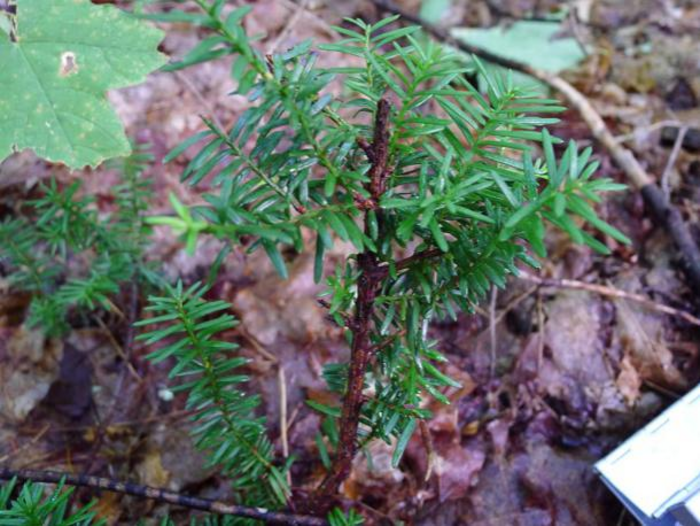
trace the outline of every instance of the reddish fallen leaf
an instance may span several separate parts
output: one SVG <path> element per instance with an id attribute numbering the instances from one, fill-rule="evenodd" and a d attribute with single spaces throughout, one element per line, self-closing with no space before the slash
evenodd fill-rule
<path id="1" fill-rule="evenodd" d="M 459 444 L 452 444 L 448 449 L 439 452 L 434 470 L 437 476 L 440 502 L 457 499 L 464 497 L 478 480 L 478 475 L 484 465 L 486 454 L 479 448 L 466 448 Z"/>
<path id="2" fill-rule="evenodd" d="M 59 341 L 46 339 L 40 330 L 29 330 L 22 327 L 17 329 L 4 329 L 0 335 L 0 396 L 0 415 L 12 422 L 20 422 L 32 411 L 47 394 L 51 385 L 59 374 L 59 364 L 63 351 L 63 344 Z"/>
<path id="3" fill-rule="evenodd" d="M 510 429 L 512 422 L 506 419 L 501 419 L 490 422 L 487 426 L 487 430 L 491 438 L 495 455 L 499 456 L 503 456 L 507 451 L 510 432 Z"/>
<path id="4" fill-rule="evenodd" d="M 616 385 L 626 402 L 630 406 L 636 402 L 640 395 L 640 390 L 643 383 L 638 371 L 632 363 L 629 356 L 625 356 L 620 363 L 620 372 L 616 380 Z"/>
<path id="5" fill-rule="evenodd" d="M 624 351 L 630 363 L 637 371 L 641 378 L 676 391 L 682 391 L 688 383 L 673 362 L 673 355 L 664 342 L 664 331 L 663 318 L 659 315 L 642 311 L 638 306 L 634 306 L 627 303 L 618 302 L 617 319 L 620 332 L 620 340 Z"/>

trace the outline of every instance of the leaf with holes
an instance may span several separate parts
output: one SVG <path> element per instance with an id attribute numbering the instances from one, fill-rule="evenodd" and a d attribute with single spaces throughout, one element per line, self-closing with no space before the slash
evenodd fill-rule
<path id="1" fill-rule="evenodd" d="M 143 81 L 146 75 L 164 64 L 166 57 L 157 51 L 163 33 L 112 5 L 94 5 L 88 0 L 15 0 L 16 14 L 10 17 L 10 32 L 0 32 L 0 68 L 2 72 L 2 88 L 0 92 L 0 161 L 15 151 L 31 148 L 40 156 L 50 161 L 63 163 L 72 168 L 97 165 L 105 159 L 130 154 L 130 146 L 121 123 L 105 96 L 106 90 L 129 86 Z"/>

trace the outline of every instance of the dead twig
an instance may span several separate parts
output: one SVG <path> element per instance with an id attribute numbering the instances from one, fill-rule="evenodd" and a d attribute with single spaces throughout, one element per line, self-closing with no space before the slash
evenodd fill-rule
<path id="1" fill-rule="evenodd" d="M 421 438 L 427 454 L 428 460 L 426 472 L 424 479 L 424 482 L 428 482 L 438 461 L 437 453 L 435 451 L 434 445 L 430 431 L 430 430 L 427 424 L 424 420 L 419 420 L 419 427 L 421 434 Z"/>
<path id="2" fill-rule="evenodd" d="M 538 290 L 537 297 L 537 312 L 538 328 L 537 371 L 540 372 L 544 358 L 545 341 L 546 337 L 545 330 L 545 320 L 542 296 Z"/>
<path id="3" fill-rule="evenodd" d="M 71 486 L 84 487 L 102 490 L 144 498 L 192 509 L 200 510 L 223 515 L 230 515 L 259 520 L 269 523 L 303 526 L 324 526 L 328 524 L 325 519 L 314 517 L 283 512 L 270 511 L 264 508 L 242 506 L 209 499 L 188 496 L 169 491 L 162 488 L 157 488 L 82 474 L 77 474 L 49 471 L 25 470 L 13 470 L 6 468 L 0 468 L 0 478 L 5 480 L 16 479 L 23 481 L 54 484 L 63 483 Z"/>
<path id="4" fill-rule="evenodd" d="M 489 306 L 489 324 L 490 352 L 491 354 L 490 359 L 490 377 L 491 379 L 495 378 L 497 362 L 497 345 L 496 322 L 496 308 L 498 293 L 497 287 L 493 286 L 492 288 Z"/>
<path id="5" fill-rule="evenodd" d="M 346 327 L 352 329 L 353 325 L 353 321 L 352 317 L 342 312 L 336 312 L 342 318 L 344 323 Z M 322 307 L 330 311 L 332 306 L 329 302 L 323 299 L 316 299 L 317 303 Z M 330 321 L 335 323 L 333 316 L 329 314 L 327 317 Z"/>
<path id="6" fill-rule="evenodd" d="M 252 349 L 261 356 L 269 361 L 275 365 L 279 365 L 279 359 L 273 354 L 269 351 L 259 342 L 257 338 L 248 331 L 243 324 L 238 326 L 238 333 L 246 340 L 251 344 Z"/>
<path id="7" fill-rule="evenodd" d="M 567 18 L 571 29 L 571 33 L 585 57 L 589 57 L 591 54 L 585 41 L 585 38 L 581 30 L 581 26 L 586 24 L 579 17 L 575 8 L 569 11 Z"/>
<path id="8" fill-rule="evenodd" d="M 93 317 L 107 338 L 119 357 L 122 359 L 128 371 L 136 381 L 142 381 L 143 379 L 136 370 L 122 347 L 119 343 L 110 329 L 98 315 Z"/>
<path id="9" fill-rule="evenodd" d="M 534 68 L 527 64 L 497 54 L 455 38 L 447 31 L 426 22 L 396 5 L 390 0 L 372 0 L 373 4 L 381 10 L 401 15 L 407 21 L 421 25 L 425 31 L 438 40 L 464 51 L 506 68 L 526 74 L 541 81 L 560 93 L 577 112 L 588 126 L 594 138 L 605 148 L 632 185 L 640 191 L 656 224 L 668 232 L 679 252 L 683 271 L 692 289 L 700 296 L 700 250 L 694 240 L 678 209 L 670 203 L 654 180 L 646 171 L 630 150 L 623 146 L 612 134 L 600 115 L 585 95 L 564 79 L 555 74 Z"/>
<path id="10" fill-rule="evenodd" d="M 578 280 L 541 278 L 521 271 L 518 277 L 523 280 L 535 283 L 541 286 L 582 290 L 609 297 L 631 301 L 643 305 L 649 309 L 669 315 L 680 318 L 689 323 L 696 326 L 700 326 L 700 319 L 685 311 L 656 302 L 643 295 L 624 291 L 607 286 L 579 281 Z"/>
<path id="11" fill-rule="evenodd" d="M 653 123 L 647 126 L 641 127 L 637 127 L 633 132 L 621 135 L 615 136 L 615 140 L 620 143 L 629 141 L 636 138 L 639 132 L 651 133 L 651 132 L 661 128 L 670 127 L 674 127 L 679 128 L 683 125 L 677 120 L 662 120 Z"/>
<path id="12" fill-rule="evenodd" d="M 323 31 L 329 38 L 335 39 L 339 37 L 339 33 L 335 30 L 331 24 L 330 24 L 320 16 L 316 14 L 309 9 L 305 9 L 303 14 L 316 28 Z M 290 8 L 294 8 L 298 6 L 293 0 L 280 0 L 280 4 L 284 4 Z"/>
<path id="13" fill-rule="evenodd" d="M 511 311 L 523 301 L 536 292 L 539 287 L 538 285 L 534 285 L 534 286 L 513 298 L 499 313 L 495 320 L 497 325 L 502 322 L 505 317 Z"/>
<path id="14" fill-rule="evenodd" d="M 7 454 L 0 457 L 0 462 L 6 462 L 10 457 L 15 457 L 20 453 L 36 443 L 48 432 L 51 427 L 50 424 L 46 424 L 32 439 L 10 453 Z"/>
<path id="15" fill-rule="evenodd" d="M 278 368 L 278 376 L 280 412 L 280 437 L 282 448 L 283 456 L 285 460 L 289 457 L 288 426 L 287 411 L 287 394 L 286 373 L 284 367 L 280 364 Z M 291 474 L 288 469 L 287 474 L 287 482 L 290 487 L 292 486 Z"/>
<path id="16" fill-rule="evenodd" d="M 129 428 L 140 427 L 148 424 L 169 421 L 177 422 L 179 420 L 188 417 L 196 415 L 197 411 L 187 410 L 179 410 L 164 414 L 150 416 L 138 419 L 119 421 L 111 423 L 109 427 L 112 430 L 125 430 Z M 94 432 L 98 427 L 94 425 L 66 425 L 68 426 L 53 427 L 52 430 L 57 433 L 83 433 Z M 0 458 L 0 462 L 6 461 L 6 458 Z"/>
<path id="17" fill-rule="evenodd" d="M 206 110 L 212 121 L 218 128 L 222 130 L 226 129 L 222 122 L 219 119 L 212 104 L 206 98 L 188 75 L 182 71 L 175 70 L 174 73 L 176 77 L 194 97 L 201 106 Z"/>
<path id="18" fill-rule="evenodd" d="M 670 176 L 675 166 L 686 134 L 688 130 L 688 126 L 681 126 L 678 131 L 674 145 L 669 157 L 663 173 L 661 177 L 661 188 L 667 200 L 670 200 Z"/>
<path id="19" fill-rule="evenodd" d="M 303 404 L 299 403 L 294 407 L 294 408 L 288 418 L 287 423 L 287 432 L 290 432 L 289 431 L 296 420 L 301 411 L 302 407 Z"/>
<path id="20" fill-rule="evenodd" d="M 672 400 L 677 400 L 681 398 L 682 394 L 677 393 L 666 388 L 650 380 L 646 379 L 643 380 L 643 384 L 648 387 L 652 390 Z"/>

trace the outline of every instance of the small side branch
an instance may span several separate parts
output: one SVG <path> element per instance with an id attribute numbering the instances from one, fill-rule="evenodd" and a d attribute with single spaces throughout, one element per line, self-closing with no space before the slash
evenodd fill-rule
<path id="1" fill-rule="evenodd" d="M 369 173 L 370 181 L 370 192 L 377 203 L 384 193 L 385 189 L 385 182 L 388 175 L 389 139 L 388 121 L 390 110 L 390 103 L 385 99 L 380 99 L 377 106 L 377 111 L 375 119 L 371 161 L 372 163 Z"/>
<path id="2" fill-rule="evenodd" d="M 63 482 L 68 485 L 102 490 L 149 499 L 182 507 L 204 511 L 222 515 L 229 515 L 259 520 L 269 523 L 297 526 L 327 526 L 327 521 L 321 518 L 267 510 L 263 508 L 242 506 L 209 499 L 187 496 L 157 488 L 81 474 L 74 474 L 50 471 L 24 470 L 13 470 L 6 468 L 0 468 L 0 480 L 9 480 L 15 478 L 21 481 L 56 484 Z"/>

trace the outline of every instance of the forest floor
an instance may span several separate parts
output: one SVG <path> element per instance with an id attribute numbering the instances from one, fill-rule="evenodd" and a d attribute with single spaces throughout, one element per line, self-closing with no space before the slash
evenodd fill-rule
<path id="1" fill-rule="evenodd" d="M 540 274 L 518 277 L 473 313 L 431 326 L 430 333 L 451 360 L 447 371 L 463 385 L 447 393 L 452 405 L 430 404 L 434 415 L 422 433 L 416 433 L 399 468 L 391 468 L 391 449 L 383 443 L 371 444 L 372 466 L 359 457 L 342 495 L 358 503 L 369 524 L 398 520 L 421 525 L 610 525 L 634 523 L 592 471 L 592 464 L 696 383 L 700 377 L 698 328 L 683 317 L 661 313 L 654 305 L 697 313 L 698 300 L 684 283 L 667 234 L 652 227 L 639 192 L 629 190 L 600 204 L 599 215 L 634 239 L 631 247 L 605 239 L 613 254 L 604 258 L 552 232 L 548 236 L 549 259 Z M 13 293 L 0 274 L 0 463 L 17 468 L 50 469 L 98 474 L 213 498 L 227 498 L 230 490 L 192 447 L 182 398 L 168 396 L 165 365 L 154 366 L 143 359 L 148 350 L 136 344 L 128 367 L 117 350 L 125 329 L 118 318 L 76 327 L 65 341 L 49 340 L 22 325 L 28 298 Z M 592 102 L 614 132 L 667 189 L 700 241 L 700 38 L 700 8 L 695 1 L 637 0 L 578 0 L 583 18 L 569 28 L 590 52 L 581 65 L 565 74 Z M 251 359 L 252 389 L 261 393 L 271 432 L 278 449 L 298 456 L 291 475 L 295 486 L 311 488 L 324 476 L 314 439 L 320 419 L 303 401 L 329 399 L 321 375 L 322 364 L 348 356 L 347 344 L 315 299 L 320 289 L 314 282 L 312 251 L 290 256 L 290 279 L 280 280 L 262 253 L 230 255 L 214 288 L 217 296 L 231 302 L 242 323 L 231 335 Z M 151 144 L 156 161 L 148 173 L 155 181 L 154 213 L 168 211 L 167 192 L 175 192 L 184 203 L 196 204 L 199 195 L 178 181 L 186 159 L 164 165 L 160 161 L 169 150 L 203 127 L 200 115 L 214 115 L 228 126 L 247 105 L 244 98 L 231 95 L 230 62 L 222 60 L 176 73 L 156 73 L 144 85 L 110 94 L 132 137 Z M 301 12 L 291 0 L 258 0 L 245 23 L 250 33 L 264 34 L 260 47 L 283 49 L 309 36 L 322 43 L 337 38 L 330 26 L 349 16 L 378 19 L 371 3 L 357 0 L 310 0 Z M 0 204 L 4 211 L 36 194 L 36 183 L 53 175 L 64 183 L 78 177 L 105 208 L 116 175 L 106 169 L 71 174 L 23 153 L 0 165 Z M 202 242 L 191 257 L 168 231 L 156 230 L 148 257 L 162 262 L 167 277 L 193 281 L 205 277 L 221 246 L 214 240 Z M 512 23 L 503 13 L 517 17 L 536 8 L 544 13 L 557 2 L 546 0 L 454 1 L 440 19 L 443 26 L 468 27 Z M 106 492 L 97 496 L 99 511 L 109 524 L 135 524 L 137 516 L 162 517 L 166 507 Z M 626 181 L 577 114 L 570 110 L 553 129 L 562 138 L 591 144 L 602 164 L 601 175 Z M 202 36 L 187 26 L 169 26 L 163 51 L 179 57 Z M 674 148 L 673 130 L 688 128 L 682 147 Z M 341 262 L 351 249 L 338 243 L 332 258 Z M 646 303 L 619 298 L 620 292 L 644 295 Z M 173 517 L 185 523 L 189 513 L 170 507 Z M 397 2 L 416 13 L 419 0 Z M 87 501 L 95 494 L 80 492 Z"/>

